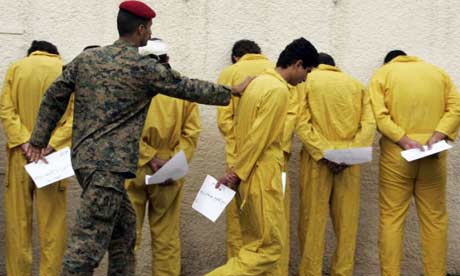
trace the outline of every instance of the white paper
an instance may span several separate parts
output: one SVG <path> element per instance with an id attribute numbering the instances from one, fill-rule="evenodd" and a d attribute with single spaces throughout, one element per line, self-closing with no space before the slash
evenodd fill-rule
<path id="1" fill-rule="evenodd" d="M 438 153 L 452 148 L 452 146 L 448 144 L 445 140 L 442 140 L 432 145 L 431 151 L 427 149 L 429 148 L 425 145 L 424 146 L 424 152 L 419 149 L 414 149 L 406 150 L 401 152 L 401 156 L 409 162 L 429 156 Z"/>
<path id="2" fill-rule="evenodd" d="M 285 194 L 287 182 L 287 176 L 286 172 L 282 172 L 281 179 L 282 177 L 282 185 L 283 197 Z"/>
<path id="3" fill-rule="evenodd" d="M 215 187 L 217 181 L 214 177 L 207 175 L 207 176 L 204 182 L 193 203 L 192 208 L 200 213 L 209 219 L 214 222 L 217 220 L 228 204 L 229 204 L 236 194 L 234 190 L 222 184 L 217 190 Z"/>
<path id="4" fill-rule="evenodd" d="M 178 180 L 184 177 L 188 172 L 189 168 L 185 154 L 183 150 L 178 153 L 160 168 L 157 172 L 152 175 L 145 175 L 145 182 L 147 185 L 152 184 L 159 184 L 164 182 L 169 179 Z"/>
<path id="5" fill-rule="evenodd" d="M 41 188 L 56 182 L 72 176 L 75 174 L 72 167 L 71 163 L 71 159 L 70 148 L 66 147 L 45 157 L 48 163 L 47 164 L 41 160 L 36 163 L 30 163 L 24 166 L 27 172 L 33 180 L 37 187 L 37 188 Z"/>
<path id="6" fill-rule="evenodd" d="M 360 148 L 339 149 L 337 150 L 326 150 L 324 157 L 328 160 L 339 164 L 343 163 L 349 165 L 361 164 L 366 163 L 372 161 L 372 147 L 362 147 Z"/>

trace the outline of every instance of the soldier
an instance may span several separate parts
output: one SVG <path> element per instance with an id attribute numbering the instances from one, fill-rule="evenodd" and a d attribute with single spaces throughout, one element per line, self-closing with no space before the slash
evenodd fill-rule
<path id="1" fill-rule="evenodd" d="M 195 151 L 201 129 L 198 104 L 173 98 L 163 95 L 156 95 L 150 105 L 140 142 L 138 169 L 136 178 L 127 180 L 125 186 L 136 213 L 137 229 L 136 250 L 140 245 L 144 219 L 147 208 L 151 234 L 152 256 L 152 276 L 179 276 L 181 267 L 180 234 L 180 211 L 183 189 L 184 179 L 162 184 L 145 186 L 145 174 L 152 174 L 172 157 L 182 149 L 185 153 L 189 163 Z M 169 68 L 166 43 L 159 39 L 149 40 L 148 45 L 139 49 L 141 55 L 150 55 L 153 63 L 156 59 Z"/>
<path id="2" fill-rule="evenodd" d="M 40 103 L 46 90 L 61 72 L 63 64 L 55 45 L 45 41 L 33 41 L 26 57 L 12 64 L 7 71 L 0 100 L 0 115 L 7 138 L 7 164 L 5 182 L 5 199 L 4 203 L 6 224 L 5 230 L 6 250 L 6 271 L 8 275 L 32 275 L 32 227 L 34 203 L 37 216 L 40 250 L 40 275 L 58 275 L 64 252 L 67 238 L 66 211 L 66 184 L 64 180 L 39 189 L 34 184 L 23 167 L 27 164 L 26 152 L 29 145 L 30 135 L 35 123 Z M 52 135 L 44 154 L 69 146 L 71 137 L 72 117 L 71 103 L 68 109 Z M 68 104 L 63 104 L 64 110 Z"/>
<path id="3" fill-rule="evenodd" d="M 206 104 L 215 104 L 224 105 L 229 103 L 231 93 L 242 93 L 249 80 L 231 89 L 226 87 L 199 80 L 189 79 L 157 62 L 152 62 L 152 58 L 139 55 L 138 47 L 145 46 L 151 35 L 151 27 L 155 12 L 141 1 L 126 1 L 121 3 L 117 19 L 117 23 L 120 39 L 111 45 L 83 52 L 71 62 L 61 76 L 49 88 L 41 105 L 36 125 L 34 129 L 27 155 L 33 162 L 41 159 L 52 129 L 63 113 L 72 92 L 75 91 L 75 106 L 72 148 L 72 162 L 78 181 L 82 188 L 81 205 L 78 211 L 75 226 L 64 257 L 62 275 L 91 275 L 108 249 L 109 256 L 109 268 L 108 275 L 134 275 L 134 250 L 136 226 L 135 214 L 124 187 L 125 179 L 135 177 L 138 161 L 139 141 L 151 98 L 160 93 Z"/>
<path id="4" fill-rule="evenodd" d="M 295 91 L 291 88 L 304 80 L 313 67 L 317 66 L 318 53 L 312 44 L 303 38 L 295 40 L 284 49 L 279 58 L 275 68 L 267 70 L 262 74 L 255 78 L 239 102 L 235 131 L 236 137 L 236 158 L 233 168 L 221 179 L 217 185 L 224 184 L 238 191 L 240 196 L 238 202 L 241 210 L 240 215 L 240 221 L 243 245 L 236 256 L 228 260 L 226 264 L 207 274 L 209 276 L 246 275 L 285 276 L 283 257 L 284 248 L 288 246 L 286 242 L 286 216 L 283 196 L 281 175 L 284 165 L 283 139 L 290 92 Z"/>

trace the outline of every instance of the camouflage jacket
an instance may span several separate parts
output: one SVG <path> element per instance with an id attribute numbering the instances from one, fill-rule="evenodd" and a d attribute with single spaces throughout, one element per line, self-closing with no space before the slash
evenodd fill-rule
<path id="1" fill-rule="evenodd" d="M 83 52 L 68 65 L 61 75 L 51 86 L 45 94 L 41 104 L 37 120 L 30 142 L 33 146 L 46 147 L 52 131 L 61 117 L 65 110 L 71 94 L 75 90 L 75 100 L 72 145 L 72 163 L 75 170 L 82 168 L 90 168 L 126 174 L 128 178 L 135 176 L 137 165 L 139 141 L 150 102 L 152 97 L 159 93 L 203 104 L 228 105 L 231 94 L 227 87 L 204 81 L 183 77 L 178 73 L 160 64 L 138 54 L 138 48 L 123 40 L 118 40 L 112 45 L 90 51 Z"/>

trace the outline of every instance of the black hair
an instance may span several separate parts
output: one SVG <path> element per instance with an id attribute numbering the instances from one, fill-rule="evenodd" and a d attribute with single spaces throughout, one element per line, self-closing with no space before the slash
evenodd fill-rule
<path id="1" fill-rule="evenodd" d="M 235 57 L 240 58 L 246 54 L 260 54 L 261 50 L 258 44 L 251 40 L 243 39 L 234 43 L 232 50 L 231 57 L 232 63 L 236 63 L 236 61 Z"/>
<path id="2" fill-rule="evenodd" d="M 28 56 L 35 51 L 41 51 L 46 52 L 52 54 L 59 55 L 59 53 L 57 47 L 53 44 L 47 41 L 43 41 L 36 40 L 32 41 L 31 45 L 27 52 L 27 56 Z"/>
<path id="3" fill-rule="evenodd" d="M 134 33 L 138 28 L 141 25 L 147 26 L 149 21 L 148 19 L 142 18 L 124 10 L 120 9 L 117 18 L 117 26 L 118 32 L 120 37 L 128 36 Z"/>
<path id="4" fill-rule="evenodd" d="M 334 60 L 332 56 L 326 53 L 322 53 L 324 52 L 318 54 L 318 63 L 320 64 L 324 64 L 332 66 L 334 66 L 336 65 Z"/>
<path id="5" fill-rule="evenodd" d="M 407 55 L 404 51 L 400 50 L 393 50 L 389 52 L 388 52 L 384 59 L 384 64 L 385 64 L 391 61 L 395 58 L 399 56 L 407 56 Z"/>
<path id="6" fill-rule="evenodd" d="M 302 37 L 295 40 L 288 45 L 286 47 L 281 53 L 279 57 L 276 65 L 277 67 L 286 68 L 293 64 L 299 60 L 302 60 L 303 66 L 304 68 L 311 67 L 318 67 L 318 53 L 316 49 L 309 41 Z"/>
<path id="7" fill-rule="evenodd" d="M 99 48 L 101 47 L 98 45 L 88 45 L 90 46 L 87 46 L 82 50 L 85 51 L 90 49 Z"/>

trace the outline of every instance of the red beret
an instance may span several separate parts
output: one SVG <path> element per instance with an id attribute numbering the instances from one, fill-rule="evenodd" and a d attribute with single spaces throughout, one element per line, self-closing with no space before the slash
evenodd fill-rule
<path id="1" fill-rule="evenodd" d="M 149 6 L 142 2 L 138 1 L 125 1 L 121 3 L 119 7 L 120 9 L 128 12 L 139 17 L 144 18 L 149 20 L 155 17 L 156 15 L 155 11 L 149 7 Z"/>

